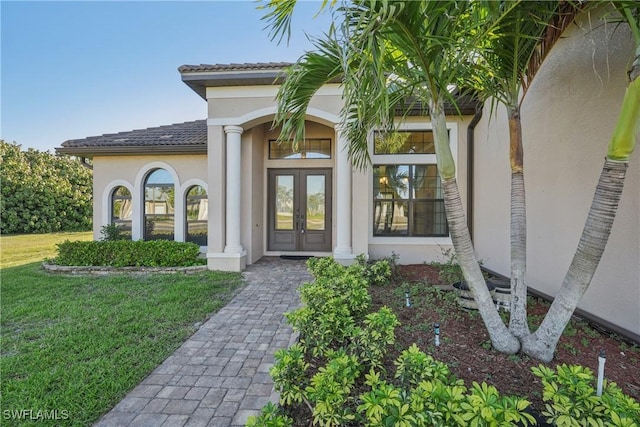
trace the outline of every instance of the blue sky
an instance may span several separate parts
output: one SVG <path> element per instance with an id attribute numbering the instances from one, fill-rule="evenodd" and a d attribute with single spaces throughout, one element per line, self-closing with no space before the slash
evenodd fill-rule
<path id="1" fill-rule="evenodd" d="M 319 35 L 328 28 L 330 18 L 327 12 L 315 18 L 321 2 L 301 2 L 296 12 L 292 37 L 289 46 L 270 41 L 262 16 L 264 11 L 256 10 L 257 2 L 239 1 L 134 1 L 79 1 L 69 2 L 47 1 L 0 1 L 1 29 L 1 139 L 23 145 L 23 149 L 52 150 L 66 140 L 200 119 L 206 117 L 206 102 L 181 82 L 177 68 L 184 64 L 294 61 L 311 46 L 304 34 Z"/>

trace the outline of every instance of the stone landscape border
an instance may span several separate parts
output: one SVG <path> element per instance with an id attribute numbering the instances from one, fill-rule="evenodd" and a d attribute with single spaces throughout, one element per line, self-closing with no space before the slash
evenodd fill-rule
<path id="1" fill-rule="evenodd" d="M 147 274 L 151 273 L 170 274 L 174 274 L 178 273 L 185 274 L 192 274 L 207 271 L 207 266 L 203 265 L 184 267 L 120 267 L 98 266 L 61 266 L 44 262 L 43 261 L 42 266 L 44 270 L 50 273 L 57 274 L 86 275 L 99 275 L 122 274 Z"/>

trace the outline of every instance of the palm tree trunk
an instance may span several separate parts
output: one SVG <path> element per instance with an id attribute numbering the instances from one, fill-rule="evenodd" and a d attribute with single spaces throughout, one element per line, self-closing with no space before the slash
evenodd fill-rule
<path id="1" fill-rule="evenodd" d="M 637 133 L 640 127 L 640 43 L 636 48 L 636 57 L 629 73 L 632 80 L 626 91 L 616 126 L 608 148 L 607 155 L 594 197 L 578 247 L 562 285 L 541 325 L 535 333 L 522 339 L 523 353 L 545 361 L 551 361 L 558 341 L 580 300 L 589 285 L 601 258 L 608 240 L 621 196 L 629 160 L 635 148 Z"/>
<path id="2" fill-rule="evenodd" d="M 447 220 L 453 245 L 466 282 L 472 292 L 494 348 L 501 352 L 512 354 L 517 353 L 520 348 L 519 340 L 511 334 L 500 317 L 495 307 L 491 296 L 488 290 L 473 248 L 455 176 L 455 167 L 453 158 L 450 148 L 445 116 L 442 101 L 430 102 L 430 112 L 434 133 L 434 140 L 439 172 L 441 176 Z"/>
<path id="3" fill-rule="evenodd" d="M 493 347 L 498 351 L 510 354 L 518 353 L 521 344 L 509 331 L 498 314 L 475 256 L 462 205 L 456 178 L 442 180 L 446 214 L 453 245 L 466 282 L 473 294 L 482 318 L 489 334 Z"/>
<path id="4" fill-rule="evenodd" d="M 526 209 L 525 188 L 523 164 L 523 150 L 520 112 L 518 107 L 511 107 L 509 117 L 510 141 L 511 183 L 511 222 L 510 226 L 511 244 L 511 309 L 509 329 L 512 334 L 519 338 L 527 336 L 530 332 L 527 321 L 527 287 L 525 279 L 526 271 L 526 239 L 527 235 L 526 220 Z"/>
<path id="5" fill-rule="evenodd" d="M 581 298 L 589 285 L 604 251 L 611 229 L 623 188 L 628 162 L 620 162 L 606 159 L 596 190 L 590 211 L 575 255 L 563 282 L 562 286 L 538 330 L 522 340 L 523 352 L 528 355 L 547 362 L 551 361 L 558 341 L 570 319 Z"/>

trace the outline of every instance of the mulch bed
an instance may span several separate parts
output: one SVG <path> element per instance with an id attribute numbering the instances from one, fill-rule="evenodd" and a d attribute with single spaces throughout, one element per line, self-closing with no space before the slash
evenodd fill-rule
<path id="1" fill-rule="evenodd" d="M 398 294 L 405 294 L 398 284 L 387 287 L 371 287 L 370 292 L 373 299 L 373 311 L 385 304 L 391 306 L 402 324 L 396 330 L 396 347 L 406 348 L 414 342 L 422 349 L 429 352 L 437 359 L 447 363 L 451 370 L 468 385 L 473 381 L 486 382 L 495 386 L 502 394 L 526 396 L 538 410 L 543 407 L 541 400 L 542 384 L 531 372 L 531 367 L 538 366 L 541 362 L 523 355 L 505 355 L 490 348 L 490 341 L 482 320 L 477 312 L 449 305 L 451 312 L 444 320 L 435 307 L 416 303 L 408 309 L 403 298 L 398 298 Z M 640 348 L 575 317 L 559 341 L 553 361 L 547 365 L 553 367 L 563 364 L 580 364 L 597 372 L 599 351 L 604 350 L 606 355 L 605 378 L 618 384 L 626 394 L 640 401 Z M 428 265 L 397 266 L 401 280 L 428 286 L 439 283 L 438 272 L 435 267 Z M 548 303 L 536 298 L 529 298 L 528 309 L 531 317 L 538 325 L 548 309 Z M 432 325 L 436 322 L 440 323 L 441 345 L 437 348 L 433 345 L 434 337 Z"/>
<path id="2" fill-rule="evenodd" d="M 434 286 L 440 289 L 448 288 L 440 282 L 437 267 L 422 265 L 396 266 L 393 284 L 381 287 L 371 286 L 372 312 L 385 305 L 393 310 L 402 324 L 396 328 L 396 343 L 384 362 L 387 373 L 395 372 L 394 361 L 402 350 L 416 343 L 419 348 L 448 365 L 452 372 L 469 386 L 475 381 L 494 385 L 503 395 L 518 395 L 532 401 L 532 412 L 539 413 L 543 408 L 541 382 L 531 373 L 531 367 L 538 366 L 541 362 L 521 354 L 511 355 L 502 354 L 492 349 L 488 334 L 477 311 L 464 309 L 458 306 L 452 291 L 433 290 Z M 585 366 L 597 373 L 599 352 L 604 349 L 606 356 L 605 379 L 615 382 L 621 387 L 624 393 L 640 401 L 640 347 L 574 317 L 558 344 L 554 360 L 546 365 L 552 368 L 562 364 L 577 364 Z M 549 306 L 545 301 L 530 297 L 528 303 L 528 310 L 533 327 L 540 323 Z M 295 426 L 310 425 L 311 415 L 305 405 L 286 409 L 288 414 L 293 417 Z M 440 329 L 440 346 L 434 346 L 434 325 L 438 321 Z M 405 291 L 410 288 L 411 307 L 406 306 Z M 314 360 L 311 365 L 321 366 L 322 360 Z"/>

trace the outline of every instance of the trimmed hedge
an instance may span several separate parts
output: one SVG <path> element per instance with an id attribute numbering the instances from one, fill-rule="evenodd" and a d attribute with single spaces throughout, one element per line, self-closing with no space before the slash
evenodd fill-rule
<path id="1" fill-rule="evenodd" d="M 185 267 L 205 264 L 204 260 L 199 258 L 200 250 L 198 244 L 165 240 L 139 241 L 117 240 L 119 241 L 68 241 L 58 244 L 58 257 L 51 261 L 55 264 L 62 266 L 98 266 L 127 267 L 131 266 L 142 267 Z"/>

